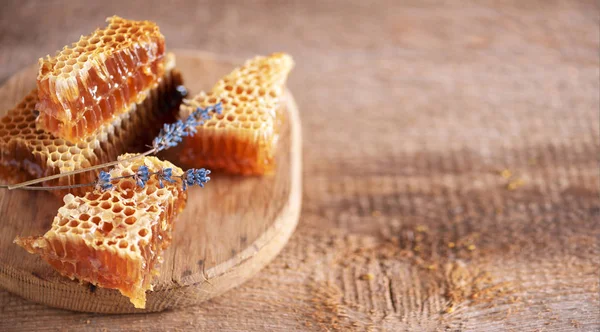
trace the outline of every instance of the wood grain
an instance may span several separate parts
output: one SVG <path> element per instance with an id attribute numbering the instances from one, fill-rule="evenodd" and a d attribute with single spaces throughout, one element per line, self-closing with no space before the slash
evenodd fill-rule
<path id="1" fill-rule="evenodd" d="M 599 7 L 597 0 L 549 1 L 545 0 L 461 1 L 426 0 L 336 1 L 129 1 L 107 0 L 100 2 L 7 0 L 0 11 L 0 80 L 5 80 L 21 68 L 102 25 L 105 17 L 113 14 L 156 21 L 167 38 L 167 47 L 191 48 L 244 57 L 281 51 L 292 54 L 297 64 L 288 81 L 298 103 L 303 127 L 303 202 L 299 227 L 279 256 L 246 284 L 198 306 L 141 315 L 97 315 L 52 309 L 0 291 L 0 330 L 84 330 L 325 331 L 329 330 L 448 331 L 597 331 L 600 327 L 599 278 L 600 255 L 598 219 L 600 214 L 598 159 L 600 152 L 600 110 Z M 476 288 L 486 285 L 477 273 L 491 277 L 490 287 L 504 286 L 510 294 L 487 297 Z M 511 173 L 508 179 L 500 174 L 507 168 Z M 446 312 L 452 302 L 457 302 L 452 313 Z M 524 181 L 512 191 L 507 186 Z"/>
<path id="2" fill-rule="evenodd" d="M 153 283 L 154 291 L 148 293 L 146 310 L 136 310 L 126 297 L 114 290 L 98 289 L 64 278 L 38 257 L 31 255 L 12 243 L 15 237 L 44 234 L 49 228 L 52 220 L 62 202 L 48 192 L 0 191 L 0 205 L 4 211 L 0 225 L 0 287 L 33 301 L 56 307 L 80 311 L 111 313 L 150 312 L 200 303 L 242 283 L 263 268 L 283 247 L 294 230 L 298 220 L 301 197 L 300 186 L 301 148 L 300 127 L 297 109 L 289 91 L 283 104 L 287 115 L 278 148 L 277 172 L 272 176 L 258 177 L 227 176 L 214 171 L 210 184 L 203 189 L 199 188 L 190 189 L 187 207 L 176 221 L 172 245 L 165 253 L 160 275 Z M 207 53 L 186 51 L 175 51 L 178 66 L 191 95 L 208 88 L 238 64 Z M 0 88 L 0 100 L 10 106 L 28 93 L 33 83 L 37 66 L 20 72 Z M 177 164 L 176 155 L 171 155 L 169 160 Z"/>

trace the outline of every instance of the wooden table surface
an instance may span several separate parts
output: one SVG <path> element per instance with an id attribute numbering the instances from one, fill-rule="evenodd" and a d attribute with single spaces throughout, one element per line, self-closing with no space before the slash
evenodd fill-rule
<path id="1" fill-rule="evenodd" d="M 600 263 L 599 140 L 599 6 L 597 1 L 420 1 L 216 1 L 208 3 L 193 1 L 117 1 L 90 4 L 86 1 L 3 1 L 0 11 L 0 82 L 45 55 L 102 25 L 105 17 L 113 15 L 157 21 L 170 47 L 204 50 L 242 58 L 278 51 L 290 52 L 298 63 L 288 83 L 300 107 L 304 137 L 304 198 L 300 225 L 281 255 L 249 282 L 201 306 L 144 315 L 102 315 L 68 312 L 32 303 L 0 290 L 0 330 L 283 330 L 371 330 L 592 331 L 600 328 L 598 267 Z"/>

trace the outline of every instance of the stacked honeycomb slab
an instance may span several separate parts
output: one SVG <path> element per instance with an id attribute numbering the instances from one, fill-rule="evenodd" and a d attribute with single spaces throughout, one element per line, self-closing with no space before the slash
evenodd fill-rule
<path id="1" fill-rule="evenodd" d="M 294 64 L 291 56 L 281 53 L 277 53 L 266 57 L 257 57 L 246 62 L 243 66 L 236 69 L 219 81 L 209 93 L 201 93 L 181 107 L 180 117 L 185 118 L 199 106 L 204 107 L 220 102 L 223 104 L 223 112 L 219 115 L 215 115 L 198 128 L 198 133 L 185 139 L 180 155 L 182 163 L 191 167 L 208 167 L 212 169 L 220 169 L 234 174 L 255 175 L 270 173 L 274 170 L 275 152 L 279 129 L 283 114 L 280 113 L 281 102 L 287 77 Z"/>
<path id="2" fill-rule="evenodd" d="M 36 89 L 27 95 L 17 106 L 0 119 L 0 176 L 12 183 L 66 172 L 116 160 L 118 156 L 126 152 L 142 152 L 158 133 L 164 123 L 174 122 L 182 97 L 176 88 L 182 84 L 181 74 L 174 69 L 175 61 L 173 54 L 169 54 L 166 61 L 167 73 L 157 81 L 157 85 L 150 91 L 148 97 L 139 103 L 132 105 L 128 111 L 118 116 L 111 122 L 101 127 L 95 135 L 76 143 L 57 137 L 45 131 L 36 129 L 35 119 L 36 115 L 35 106 L 38 101 Z M 48 186 L 94 182 L 97 172 L 85 172 L 43 183 Z M 69 192 L 78 195 L 83 194 L 85 189 L 75 188 Z M 65 191 L 52 191 L 60 196 L 64 195 Z"/>
<path id="3" fill-rule="evenodd" d="M 41 128 L 57 137 L 73 142 L 78 142 L 96 133 L 104 125 L 112 122 L 117 117 L 128 110 L 132 104 L 141 102 L 164 73 L 165 41 L 156 24 L 148 21 L 133 21 L 114 16 L 107 19 L 109 25 L 104 29 L 98 29 L 88 36 L 82 36 L 78 42 L 66 47 L 54 56 L 40 59 L 40 67 L 37 79 L 38 97 L 36 108 L 40 113 L 38 121 Z"/>
<path id="4" fill-rule="evenodd" d="M 116 289 L 129 298 L 136 308 L 145 308 L 145 292 L 151 288 L 151 281 L 158 271 L 162 251 L 170 244 L 174 218 L 185 208 L 187 194 L 182 189 L 179 180 L 174 183 L 164 182 L 163 189 L 159 184 L 158 179 L 152 175 L 144 188 L 138 187 L 132 177 L 113 182 L 114 190 L 103 192 L 95 190 L 80 198 L 69 194 L 64 197 L 64 206 L 59 209 L 51 228 L 46 234 L 40 237 L 17 238 L 15 242 L 31 253 L 38 254 L 61 274 L 72 279 L 76 278 L 101 287 Z M 181 176 L 183 171 L 169 162 L 160 160 L 154 157 L 146 157 L 123 162 L 110 171 L 111 178 L 133 175 L 141 165 L 146 165 L 151 173 L 167 168 L 172 168 L 172 176 Z M 119 159 L 123 160 L 133 155 L 124 155 Z"/>

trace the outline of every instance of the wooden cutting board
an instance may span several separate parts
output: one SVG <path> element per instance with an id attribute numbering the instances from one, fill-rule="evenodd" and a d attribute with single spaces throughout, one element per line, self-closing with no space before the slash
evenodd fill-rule
<path id="1" fill-rule="evenodd" d="M 214 172 L 210 183 L 204 188 L 191 188 L 187 206 L 176 222 L 173 243 L 164 253 L 165 259 L 158 278 L 154 281 L 154 291 L 147 293 L 147 306 L 145 310 L 135 309 L 128 299 L 115 290 L 101 289 L 62 277 L 37 256 L 31 255 L 13 243 L 14 237 L 44 234 L 48 230 L 55 215 L 62 202 L 50 193 L 0 189 L 0 287 L 33 301 L 56 307 L 79 311 L 110 313 L 150 312 L 200 303 L 224 292 L 248 280 L 276 256 L 289 239 L 298 221 L 301 203 L 301 132 L 297 108 L 288 90 L 285 101 L 287 116 L 278 147 L 277 171 L 273 176 L 257 177 L 228 176 Z M 222 76 L 243 62 L 195 51 L 175 51 L 178 67 L 183 74 L 185 83 L 192 95 L 202 90 L 207 90 Z M 0 88 L 0 117 L 35 86 L 37 64 L 16 74 Z"/>

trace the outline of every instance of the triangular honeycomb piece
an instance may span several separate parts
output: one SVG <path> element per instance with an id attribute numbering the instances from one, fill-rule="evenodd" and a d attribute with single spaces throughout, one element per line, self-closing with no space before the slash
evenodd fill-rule
<path id="1" fill-rule="evenodd" d="M 116 289 L 129 298 L 136 308 L 145 308 L 146 291 L 150 290 L 153 277 L 157 274 L 162 251 L 170 244 L 174 219 L 184 208 L 188 194 L 183 190 L 180 182 L 171 183 L 164 181 L 162 189 L 157 176 L 151 176 L 144 188 L 137 186 L 135 179 L 129 178 L 114 181 L 114 190 L 102 191 L 95 189 L 79 198 L 69 194 L 64 197 L 64 206 L 59 209 L 51 228 L 45 235 L 38 237 L 17 238 L 15 242 L 31 253 L 38 254 L 62 275 L 88 282 L 100 287 Z M 171 167 L 173 176 L 181 176 L 183 171 L 169 162 L 160 160 L 154 157 L 145 157 L 123 162 L 110 171 L 111 179 L 134 174 L 140 166 L 146 165 L 151 173 Z M 134 155 L 125 154 L 119 158 L 123 160 Z"/>
<path id="2" fill-rule="evenodd" d="M 223 106 L 223 112 L 219 115 L 215 114 L 200 127 L 195 135 L 184 140 L 180 155 L 182 163 L 191 167 L 208 167 L 212 169 L 220 169 L 237 174 L 265 174 L 273 171 L 276 145 L 282 118 L 280 113 L 281 101 L 284 96 L 284 89 L 287 77 L 294 65 L 292 58 L 288 54 L 276 53 L 265 57 L 255 57 L 220 80 L 209 93 L 200 93 L 181 107 L 180 117 L 185 119 L 197 106 L 205 107 L 221 102 Z"/>

